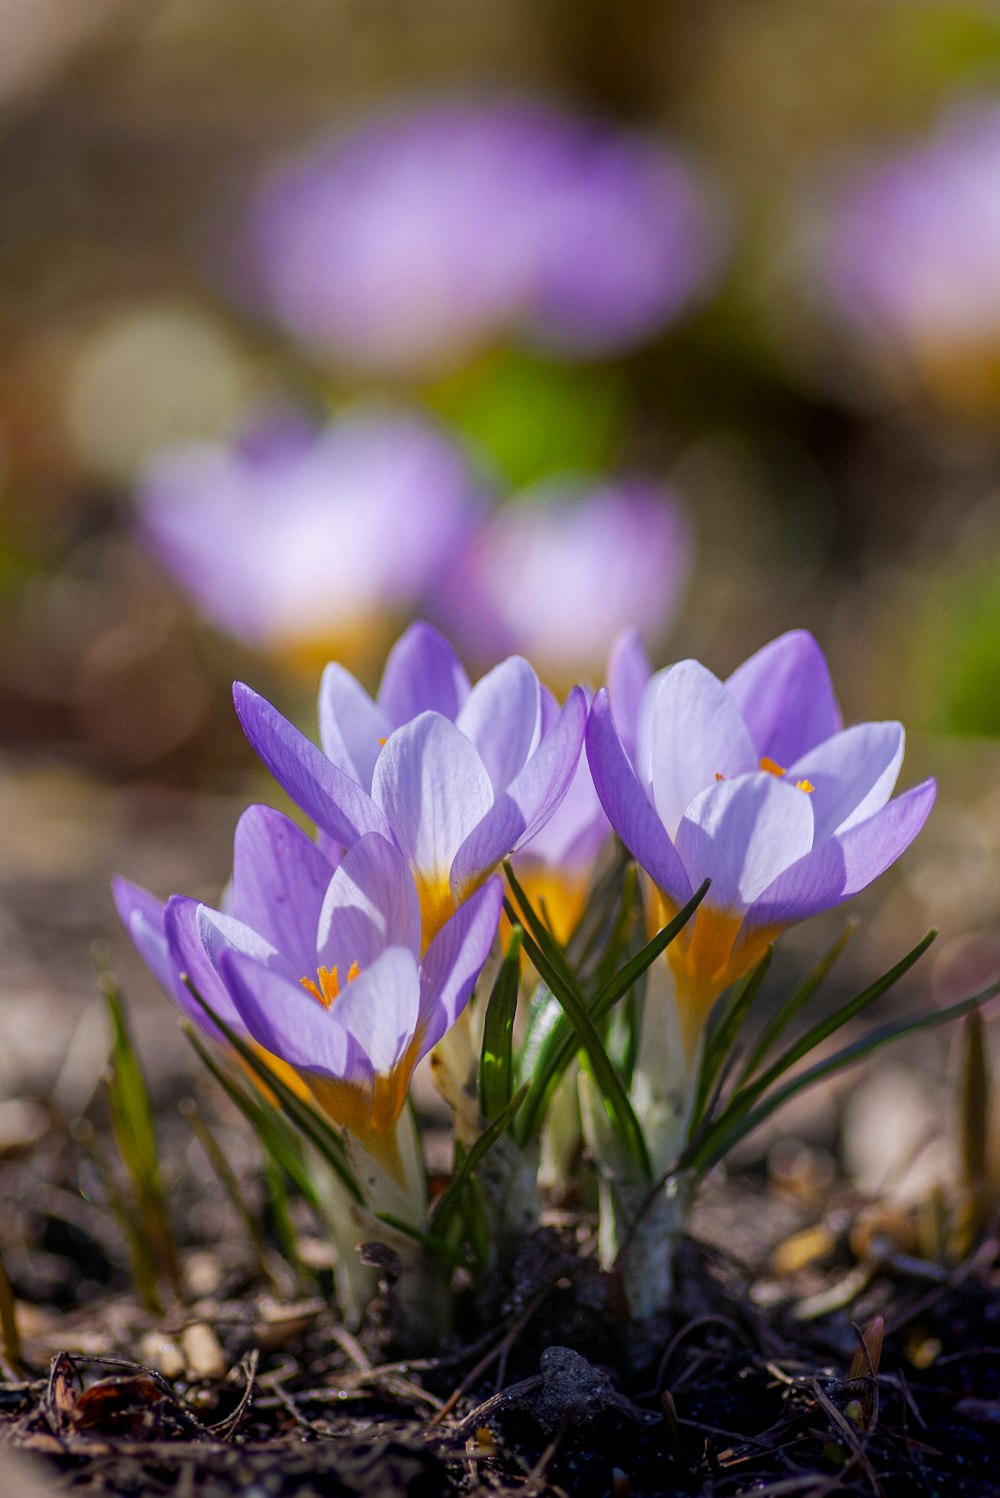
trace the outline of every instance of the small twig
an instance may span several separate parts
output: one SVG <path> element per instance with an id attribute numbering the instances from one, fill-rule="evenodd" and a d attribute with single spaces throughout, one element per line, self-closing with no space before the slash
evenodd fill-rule
<path id="1" fill-rule="evenodd" d="M 242 1396 L 235 1410 L 223 1420 L 208 1427 L 212 1434 L 227 1442 L 234 1436 L 253 1400 L 257 1368 L 259 1360 L 259 1352 L 255 1347 L 241 1359 L 238 1368 L 244 1374 L 246 1385 Z"/>

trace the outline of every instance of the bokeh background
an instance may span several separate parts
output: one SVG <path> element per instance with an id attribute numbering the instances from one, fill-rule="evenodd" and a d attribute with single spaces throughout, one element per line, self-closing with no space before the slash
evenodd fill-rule
<path id="1" fill-rule="evenodd" d="M 863 899 L 846 981 L 879 973 L 933 922 L 943 938 L 901 1002 L 944 996 L 988 976 L 1000 947 L 1000 12 L 986 0 L 697 0 L 547 0 L 0 0 L 0 1094 L 14 1101 L 52 1090 L 70 1112 L 85 1102 L 106 1047 L 90 947 L 107 940 L 136 1014 L 140 1045 L 164 1091 L 189 1061 L 170 1011 L 117 928 L 107 882 L 118 871 L 155 890 L 215 897 L 228 872 L 232 826 L 247 797 L 267 796 L 231 710 L 229 683 L 239 675 L 309 723 L 318 661 L 335 649 L 371 683 L 387 638 L 415 610 L 437 618 L 480 668 L 517 633 L 510 619 L 486 627 L 525 572 L 538 602 L 592 495 L 642 489 L 647 530 L 632 538 L 625 519 L 594 523 L 589 557 L 560 576 L 548 605 L 514 621 L 555 686 L 601 667 L 543 632 L 634 603 L 658 664 L 693 653 L 722 675 L 783 629 L 810 627 L 827 651 L 847 720 L 898 716 L 911 732 L 903 783 L 938 774 L 940 804 L 904 863 Z M 396 283 L 433 229 L 455 254 L 450 290 L 561 191 L 558 165 L 529 193 L 542 146 L 522 141 L 503 181 L 462 166 L 478 207 L 447 217 L 450 162 L 475 135 L 474 115 L 503 101 L 570 131 L 569 158 L 616 141 L 682 173 L 684 191 L 647 208 L 598 205 L 569 216 L 547 312 L 527 281 L 488 317 L 445 297 L 450 336 L 405 348 L 393 339 L 411 311 L 433 327 L 433 287 Z M 787 1123 L 819 1138 L 854 1137 L 854 1167 L 872 1184 L 887 1161 L 861 1159 L 872 1141 L 916 1137 L 953 1113 L 945 1045 L 888 1063 Z M 291 515 L 299 487 L 323 491 L 326 460 L 346 512 L 374 514 L 398 481 L 406 556 L 430 535 L 441 553 L 421 582 L 364 593 L 369 562 Z M 318 173 L 302 224 L 267 193 L 361 129 L 407 134 L 406 119 L 437 109 L 446 123 L 384 201 L 370 198 L 393 180 L 374 147 L 344 198 Z M 285 559 L 280 602 L 316 604 L 302 630 L 264 623 L 251 598 L 256 504 L 287 506 L 296 551 Z M 317 431 L 376 420 L 428 422 L 429 467 L 403 478 L 392 439 L 300 467 Z M 586 312 L 630 232 L 641 247 L 622 273 L 626 288 L 651 275 L 651 301 L 582 335 L 567 282 L 582 274 Z M 444 464 L 461 513 L 414 520 Z M 200 541 L 212 556 L 199 589 L 165 562 Z M 169 552 L 143 506 L 153 490 L 187 539 Z M 840 919 L 794 933 L 787 963 L 818 953 Z M 641 570 L 658 527 L 674 538 L 660 568 Z M 906 1095 L 896 1136 L 870 1113 Z M 273 525 L 256 550 L 277 559 L 285 527 Z M 349 278 L 384 261 L 386 281 L 359 288 Z M 674 246 L 644 271 L 641 249 L 651 243 Z M 330 250 L 310 258 L 310 235 L 330 233 Z M 538 540 L 548 516 L 569 529 Z"/>

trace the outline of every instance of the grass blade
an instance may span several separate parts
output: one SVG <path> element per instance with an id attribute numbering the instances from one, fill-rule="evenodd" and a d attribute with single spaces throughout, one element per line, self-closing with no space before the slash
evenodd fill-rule
<path id="1" fill-rule="evenodd" d="M 809 975 L 796 988 L 763 1029 L 740 1075 L 738 1086 L 751 1078 L 766 1058 L 772 1047 L 818 990 L 823 980 L 835 964 L 856 929 L 857 922 L 852 920 Z"/>
<path id="2" fill-rule="evenodd" d="M 818 1082 L 855 1064 L 883 1046 L 905 1035 L 940 1027 L 972 1012 L 1000 992 L 1000 981 L 979 993 L 942 1009 L 926 1011 L 911 1017 L 886 1023 L 790 1079 L 749 1110 L 707 1149 L 700 1148 L 684 1159 L 683 1164 L 700 1172 L 706 1171 L 724 1157 L 732 1147 L 795 1095 Z"/>
<path id="3" fill-rule="evenodd" d="M 717 1098 L 723 1088 L 726 1075 L 733 1061 L 736 1038 L 752 1006 L 770 966 L 773 949 L 769 948 L 764 956 L 741 983 L 736 987 L 713 1024 L 710 1020 L 703 1048 L 692 1114 L 693 1124 L 712 1109 L 707 1105 L 711 1093 Z"/>

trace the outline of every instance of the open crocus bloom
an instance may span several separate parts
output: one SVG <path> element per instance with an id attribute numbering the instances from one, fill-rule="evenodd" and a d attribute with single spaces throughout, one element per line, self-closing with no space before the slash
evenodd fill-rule
<path id="1" fill-rule="evenodd" d="M 653 335 L 718 276 L 722 255 L 717 211 L 695 172 L 654 138 L 622 133 L 594 120 L 563 115 L 542 102 L 516 98 L 486 102 L 444 101 L 363 122 L 353 133 L 321 141 L 278 169 L 257 193 L 244 232 L 251 293 L 302 343 L 365 367 L 411 370 L 432 367 L 513 332 L 558 352 L 587 355 L 614 352 Z"/>
<path id="2" fill-rule="evenodd" d="M 177 446 L 156 456 L 141 476 L 137 497 L 143 534 L 154 551 L 212 620 L 240 638 L 292 661 L 310 665 L 327 661 L 335 651 L 355 661 L 388 644 L 383 631 L 394 615 L 407 614 L 434 587 L 463 538 L 476 509 L 475 482 L 461 449 L 442 431 L 412 411 L 374 404 L 352 408 L 323 428 L 291 412 L 256 416 L 234 444 L 204 443 Z"/>
<path id="3" fill-rule="evenodd" d="M 681 1034 L 690 1065 L 710 1007 L 722 990 L 746 972 L 781 930 L 850 897 L 875 879 L 908 847 L 928 816 L 936 790 L 930 780 L 889 801 L 903 758 L 904 732 L 899 723 L 866 723 L 843 730 L 825 661 L 811 635 L 795 630 L 766 645 L 723 682 L 695 661 L 684 661 L 652 677 L 638 693 L 641 664 L 634 656 L 618 665 L 629 687 L 616 698 L 615 722 L 606 691 L 595 697 L 587 732 L 588 755 L 597 788 L 612 825 L 652 880 L 655 923 L 662 926 L 707 877 L 713 882 L 704 902 L 667 953 L 674 978 Z"/>
<path id="4" fill-rule="evenodd" d="M 153 953 L 154 969 L 190 1015 L 206 1023 L 179 975 L 185 973 L 212 1009 L 294 1073 L 325 1112 L 397 1176 L 401 1172 L 395 1132 L 415 1066 L 453 1024 L 469 998 L 495 935 L 502 901 L 499 879 L 488 880 L 442 927 L 421 958 L 421 911 L 412 876 L 399 850 L 375 833 L 358 840 L 335 871 L 308 838 L 279 812 L 256 805 L 245 813 L 238 827 L 232 898 L 225 913 L 178 895 L 167 902 Z M 143 893 L 120 886 L 116 894 L 143 955 L 150 956 L 145 930 L 156 924 L 155 911 L 143 908 Z"/>
<path id="5" fill-rule="evenodd" d="M 567 686 L 583 677 L 598 678 L 617 633 L 631 624 L 650 642 L 661 639 L 679 598 L 689 556 L 688 528 L 669 491 L 656 482 L 634 479 L 616 483 L 540 485 L 493 512 L 472 533 L 460 556 L 443 581 L 444 610 L 471 651 L 483 660 L 493 660 L 513 650 L 527 655 L 550 684 Z"/>
<path id="6" fill-rule="evenodd" d="M 411 869 L 419 895 L 425 945 L 498 864 L 540 831 L 566 793 L 579 760 L 586 717 L 586 697 L 575 687 L 561 711 L 524 659 L 508 658 L 472 687 L 450 645 L 428 625 L 417 624 L 405 633 L 390 655 L 376 701 L 338 664 L 327 667 L 320 692 L 321 751 L 253 690 L 238 683 L 234 692 L 237 711 L 251 744 L 278 782 L 335 846 L 348 847 L 364 834 L 376 832 L 399 849 Z"/>

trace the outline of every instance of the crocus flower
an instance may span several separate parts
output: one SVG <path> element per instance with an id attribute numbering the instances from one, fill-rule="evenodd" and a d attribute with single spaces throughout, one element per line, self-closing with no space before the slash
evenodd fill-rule
<path id="1" fill-rule="evenodd" d="M 930 140 L 881 155 L 849 176 L 821 210 L 817 254 L 820 284 L 831 304 L 867 345 L 903 366 L 917 366 L 943 389 L 987 364 L 995 375 L 1000 329 L 1000 110 L 992 104 L 964 110 L 948 118 Z"/>
<path id="2" fill-rule="evenodd" d="M 158 912 L 152 897 L 120 881 L 115 896 L 139 949 L 186 1012 L 204 1026 L 204 1014 L 179 979 L 183 972 L 218 1016 L 253 1038 L 267 1056 L 292 1069 L 321 1108 L 397 1176 L 401 1173 L 395 1132 L 415 1065 L 444 1036 L 467 1002 L 497 930 L 502 896 L 497 878 L 484 883 L 441 928 L 421 959 L 421 911 L 412 876 L 399 850 L 376 833 L 361 837 L 334 871 L 304 833 L 277 811 L 256 805 L 243 814 L 237 830 L 232 893 L 225 912 L 176 895 Z"/>
<path id="3" fill-rule="evenodd" d="M 567 116 L 542 103 L 516 99 L 489 103 L 444 102 L 379 118 L 313 146 L 266 181 L 252 205 L 247 228 L 250 291 L 305 345 L 367 367 L 421 369 L 514 332 L 548 348 L 572 354 L 602 354 L 635 344 L 659 330 L 716 276 L 721 256 L 716 212 L 692 171 L 673 153 L 652 138 L 618 132 L 595 121 Z"/>
<path id="4" fill-rule="evenodd" d="M 642 665 L 634 658 L 620 667 L 633 686 L 614 706 L 623 728 L 620 734 L 605 691 L 596 694 L 588 726 L 587 749 L 595 783 L 611 823 L 652 881 L 655 924 L 663 925 L 707 877 L 713 881 L 707 897 L 667 953 L 674 980 L 681 1034 L 690 1064 L 709 1009 L 722 990 L 748 970 L 782 930 L 861 891 L 899 857 L 920 830 L 935 798 L 935 783 L 929 780 L 890 801 L 903 756 L 904 731 L 900 723 L 865 723 L 844 730 L 824 658 L 810 634 L 793 630 L 762 648 L 723 682 L 699 663 L 688 659 L 652 677 L 640 694 L 634 690 Z"/>
<path id="5" fill-rule="evenodd" d="M 650 643 L 661 640 L 677 603 L 689 559 L 688 528 L 669 491 L 657 482 L 636 479 L 617 483 L 540 485 L 489 515 L 473 532 L 438 594 L 438 605 L 476 657 L 490 661 L 516 650 L 532 660 L 546 681 L 567 686 L 582 677 L 599 679 L 613 641 L 626 626 L 632 626 Z"/>
<path id="6" fill-rule="evenodd" d="M 472 686 L 451 646 L 432 627 L 419 622 L 404 634 L 389 657 L 375 701 L 340 664 L 326 667 L 320 693 L 321 751 L 252 689 L 239 683 L 233 689 L 237 711 L 250 742 L 271 773 L 334 846 L 348 847 L 366 833 L 378 832 L 406 857 L 419 891 L 425 943 L 431 940 L 454 910 L 486 879 L 498 862 L 538 832 L 566 794 L 578 762 L 586 719 L 585 695 L 576 687 L 560 711 L 525 660 L 512 656 Z"/>
<path id="7" fill-rule="evenodd" d="M 336 651 L 351 659 L 385 645 L 385 631 L 433 588 L 462 539 L 475 510 L 475 484 L 461 449 L 442 431 L 413 412 L 386 407 L 357 406 L 323 428 L 289 414 L 258 417 L 234 445 L 200 443 L 171 449 L 154 458 L 141 477 L 137 498 L 143 534 L 157 554 L 211 619 L 238 637 L 295 661 L 326 661 Z"/>

